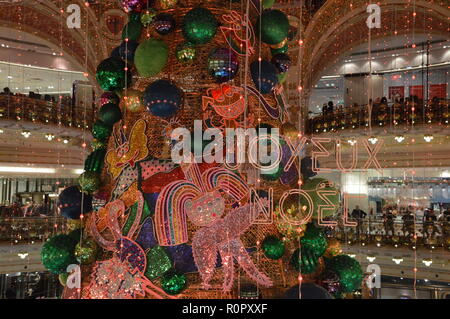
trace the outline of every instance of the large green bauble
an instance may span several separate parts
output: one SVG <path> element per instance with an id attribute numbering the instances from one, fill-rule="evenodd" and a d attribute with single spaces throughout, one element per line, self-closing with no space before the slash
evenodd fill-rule
<path id="1" fill-rule="evenodd" d="M 100 108 L 99 115 L 99 119 L 104 123 L 107 125 L 112 126 L 117 122 L 122 119 L 122 113 L 120 107 L 116 104 L 109 103 L 104 105 Z"/>
<path id="2" fill-rule="evenodd" d="M 82 192 L 89 194 L 91 194 L 95 192 L 100 188 L 101 182 L 100 178 L 100 174 L 96 172 L 86 171 L 80 175 L 78 179 L 78 183 Z"/>
<path id="3" fill-rule="evenodd" d="M 122 33 L 122 40 L 124 40 L 127 38 L 132 41 L 134 41 L 138 42 L 140 38 L 142 30 L 142 24 L 140 21 L 136 20 L 129 20 L 131 21 L 124 26 Z"/>
<path id="4" fill-rule="evenodd" d="M 212 13 L 207 9 L 199 7 L 190 10 L 185 16 L 183 20 L 182 27 L 183 34 L 186 40 L 196 45 L 208 43 L 215 35 L 217 31 L 218 26 L 218 22 Z"/>
<path id="5" fill-rule="evenodd" d="M 169 49 L 165 42 L 161 40 L 157 39 L 148 39 L 139 45 L 135 52 L 135 56 L 134 60 L 136 68 L 140 76 L 147 77 L 151 77 L 159 73 L 165 66 L 168 60 Z"/>
<path id="6" fill-rule="evenodd" d="M 360 288 L 363 277 L 363 272 L 360 265 L 358 261 L 351 257 L 347 255 L 338 255 L 338 256 L 325 260 L 326 269 L 333 271 L 339 276 L 339 281 L 341 285 L 341 291 L 345 293 L 352 292 Z"/>
<path id="7" fill-rule="evenodd" d="M 66 272 L 66 267 L 77 262 L 74 253 L 75 246 L 77 245 L 77 241 L 73 237 L 64 234 L 60 234 L 52 237 L 46 242 L 44 244 L 41 251 L 41 259 L 42 263 L 46 269 L 55 274 L 60 274 Z"/>
<path id="8" fill-rule="evenodd" d="M 279 48 L 273 48 L 269 49 L 271 50 L 272 57 L 273 56 L 280 53 L 287 53 L 289 48 L 287 42 L 283 47 Z"/>
<path id="9" fill-rule="evenodd" d="M 178 294 L 184 290 L 186 288 L 187 282 L 185 275 L 183 274 L 178 273 L 174 270 L 169 270 L 162 276 L 161 281 L 162 288 L 167 294 L 174 295 Z"/>
<path id="10" fill-rule="evenodd" d="M 112 128 L 111 126 L 104 123 L 100 120 L 97 120 L 93 125 L 92 130 L 92 134 L 94 138 L 101 142 L 106 142 L 109 138 L 112 132 Z"/>
<path id="11" fill-rule="evenodd" d="M 58 275 L 58 279 L 61 285 L 64 286 L 66 285 L 69 274 L 67 272 L 63 272 L 65 273 L 62 273 Z"/>
<path id="12" fill-rule="evenodd" d="M 79 263 L 84 265 L 91 264 L 96 260 L 98 253 L 98 247 L 94 240 L 87 239 L 89 240 L 84 240 L 76 245 L 74 254 L 76 258 Z"/>
<path id="13" fill-rule="evenodd" d="M 278 44 L 287 38 L 289 31 L 289 21 L 286 15 L 282 12 L 278 10 L 265 10 L 258 19 L 256 25 L 256 34 L 260 36 L 262 41 L 270 45 Z"/>
<path id="14" fill-rule="evenodd" d="M 125 63 L 119 58 L 115 57 L 111 57 L 104 60 L 98 65 L 96 73 L 96 77 L 97 81 L 102 89 L 106 91 L 111 91 L 122 90 L 125 86 L 131 82 L 131 77 L 129 72 L 125 71 Z"/>
<path id="15" fill-rule="evenodd" d="M 263 9 L 268 9 L 272 7 L 274 5 L 275 1 L 276 0 L 262 0 L 262 3 Z"/>
<path id="16" fill-rule="evenodd" d="M 263 240 L 262 245 L 262 249 L 266 257 L 270 259 L 276 260 L 282 257 L 285 251 L 285 246 L 282 240 L 275 236 L 268 236 Z"/>
<path id="17" fill-rule="evenodd" d="M 335 187 L 331 186 L 331 183 L 325 179 L 321 178 L 314 178 L 312 179 L 308 179 L 303 185 L 302 189 L 306 191 L 311 198 L 313 203 L 313 218 L 318 218 L 319 205 L 327 205 L 327 202 L 321 199 L 317 191 L 319 190 L 328 191 L 332 191 L 336 192 L 336 195 L 326 195 L 327 197 L 335 207 L 335 210 L 324 210 L 322 217 L 333 216 L 336 212 L 339 207 L 340 201 L 340 194 Z M 309 212 L 309 203 L 302 195 L 301 200 L 301 204 L 306 206 Z"/>
<path id="18" fill-rule="evenodd" d="M 317 258 L 323 255 L 326 250 L 327 246 L 327 241 L 325 235 L 322 230 L 317 227 L 312 223 L 308 223 L 304 235 L 301 239 L 301 247 L 306 249 L 313 253 Z"/>
<path id="19" fill-rule="evenodd" d="M 316 271 L 318 264 L 318 259 L 312 251 L 304 247 L 301 248 L 303 249 L 296 249 L 292 255 L 291 258 L 290 262 L 293 267 L 302 274 L 310 274 Z M 300 257 L 299 254 L 300 250 L 301 252 Z"/>

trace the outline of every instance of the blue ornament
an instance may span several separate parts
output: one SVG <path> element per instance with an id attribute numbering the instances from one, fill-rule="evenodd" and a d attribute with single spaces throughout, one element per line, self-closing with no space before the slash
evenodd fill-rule
<path id="1" fill-rule="evenodd" d="M 210 75 L 214 78 L 217 83 L 222 83 L 233 79 L 236 75 L 238 71 L 239 67 L 239 62 L 236 54 L 231 50 L 227 48 L 216 48 L 210 55 L 208 59 L 208 68 Z"/>
<path id="2" fill-rule="evenodd" d="M 111 51 L 110 57 L 117 58 L 121 59 L 120 49 L 120 45 L 116 47 Z"/>
<path id="3" fill-rule="evenodd" d="M 273 63 L 280 73 L 284 73 L 288 71 L 291 65 L 291 60 L 289 56 L 287 54 L 283 53 L 279 53 L 275 55 L 272 58 L 271 62 Z"/>
<path id="4" fill-rule="evenodd" d="M 276 67 L 271 63 L 265 60 L 260 61 L 255 61 L 251 64 L 250 68 L 252 79 L 257 88 L 262 94 L 266 94 L 272 92 L 273 88 L 278 84 L 278 71 Z"/>
<path id="5" fill-rule="evenodd" d="M 86 214 L 92 210 L 92 198 L 90 195 L 84 194 L 79 190 L 77 186 L 68 187 L 62 191 L 58 198 L 58 206 L 63 216 L 69 219 L 80 219 L 81 213 Z"/>
<path id="6" fill-rule="evenodd" d="M 173 84 L 166 80 L 157 80 L 148 86 L 145 91 L 143 95 L 143 100 L 144 104 L 147 108 L 150 113 L 156 116 L 165 118 L 173 116 L 177 112 L 182 101 L 182 95 L 180 90 Z"/>
<path id="7" fill-rule="evenodd" d="M 176 24 L 174 19 L 172 15 L 163 13 L 159 14 L 154 18 L 153 25 L 157 33 L 161 35 L 165 35 L 169 34 L 172 30 L 174 30 Z"/>
<path id="8" fill-rule="evenodd" d="M 121 59 L 126 60 L 129 62 L 133 62 L 134 58 L 135 52 L 139 44 L 138 42 L 131 40 L 127 41 L 123 41 L 119 47 L 119 54 Z"/>
<path id="9" fill-rule="evenodd" d="M 302 299 L 333 299 L 331 295 L 322 287 L 316 284 L 312 283 L 302 283 L 301 288 L 301 295 Z M 282 298 L 285 299 L 299 299 L 299 285 L 296 285 L 287 290 L 284 294 Z"/>

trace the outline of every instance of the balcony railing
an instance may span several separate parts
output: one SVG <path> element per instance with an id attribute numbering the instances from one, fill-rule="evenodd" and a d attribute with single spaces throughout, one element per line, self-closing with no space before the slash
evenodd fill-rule
<path id="1" fill-rule="evenodd" d="M 374 104 L 372 109 L 371 124 L 372 128 L 380 127 L 381 128 L 386 127 L 426 125 L 440 126 L 448 128 L 450 123 L 450 100 L 441 100 L 443 101 L 430 102 L 426 104 L 419 102 L 413 102 L 386 104 Z M 333 112 L 319 115 L 307 120 L 306 129 L 307 133 L 315 133 L 336 132 L 344 130 L 367 128 L 369 125 L 368 105 L 356 105 L 351 107 L 339 108 Z"/>
<path id="2" fill-rule="evenodd" d="M 387 223 L 379 219 L 365 218 L 360 226 L 350 227 L 338 227 L 332 230 L 331 237 L 335 237 L 340 241 L 349 245 L 356 244 L 368 245 L 373 244 L 379 247 L 387 245 L 397 247 L 406 246 L 414 249 L 424 247 L 428 249 L 436 249 L 440 247 L 450 250 L 450 226 L 449 222 L 442 221 L 438 221 L 430 223 L 425 223 L 418 221 L 411 224 L 405 224 L 401 221 L 396 220 L 391 223 Z"/>
<path id="3" fill-rule="evenodd" d="M 95 117 L 93 106 L 87 106 L 86 109 L 79 107 L 72 107 L 70 101 L 64 101 L 61 103 L 32 98 L 20 95 L 0 95 L 0 119 L 7 119 L 21 121 L 27 121 L 36 123 L 40 123 L 52 125 L 59 125 L 67 127 L 80 128 L 84 126 L 88 128 L 92 127 L 92 122 Z"/>
<path id="4" fill-rule="evenodd" d="M 63 217 L 58 216 L 56 217 L 12 217 L 0 218 L 0 242 L 14 244 L 21 244 L 41 241 L 43 242 L 54 234 L 66 231 L 67 226 L 66 221 Z"/>

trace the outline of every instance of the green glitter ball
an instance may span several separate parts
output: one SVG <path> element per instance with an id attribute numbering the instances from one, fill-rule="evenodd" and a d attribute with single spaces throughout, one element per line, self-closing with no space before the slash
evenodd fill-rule
<path id="1" fill-rule="evenodd" d="M 171 261 L 169 257 L 164 248 L 160 246 L 157 246 L 150 249 L 147 253 L 147 267 L 145 271 L 145 276 L 150 279 L 154 279 L 159 277 L 171 269 L 172 265 Z"/>
<path id="2" fill-rule="evenodd" d="M 106 148 L 107 146 L 107 145 L 106 141 L 101 141 L 97 139 L 95 139 L 90 143 L 91 147 L 94 151 L 102 148 Z"/>
<path id="3" fill-rule="evenodd" d="M 76 258 L 79 263 L 85 265 L 93 263 L 96 259 L 98 254 L 98 247 L 96 243 L 92 240 L 88 239 L 89 240 L 84 240 L 76 245 L 75 249 L 74 254 Z"/>
<path id="4" fill-rule="evenodd" d="M 262 245 L 262 249 L 264 253 L 267 258 L 275 260 L 279 259 L 283 256 L 285 251 L 285 247 L 284 242 L 277 237 L 275 236 L 268 236 L 263 240 Z"/>
<path id="5" fill-rule="evenodd" d="M 167 294 L 174 295 L 178 294 L 184 290 L 186 288 L 187 282 L 185 275 L 177 273 L 175 270 L 169 270 L 162 276 L 161 281 L 162 288 Z"/>
<path id="6" fill-rule="evenodd" d="M 151 38 L 141 43 L 136 50 L 134 60 L 135 65 L 139 75 L 143 77 L 151 77 L 158 74 L 165 66 L 168 60 L 169 50 L 167 44 L 163 41 L 159 39 L 155 39 Z"/>
<path id="7" fill-rule="evenodd" d="M 215 35 L 217 31 L 218 27 L 218 22 L 212 13 L 207 9 L 201 7 L 197 7 L 190 10 L 185 16 L 183 20 L 182 27 L 183 34 L 186 40 L 196 45 L 204 44 L 210 41 Z"/>
<path id="8" fill-rule="evenodd" d="M 76 259 L 74 253 L 75 246 L 77 245 L 77 241 L 71 236 L 63 234 L 59 234 L 50 238 L 43 246 L 41 252 L 41 259 L 42 263 L 46 269 L 55 274 L 60 274 L 66 272 L 67 266 L 76 263 Z"/>
<path id="9" fill-rule="evenodd" d="M 347 255 L 339 255 L 330 259 L 325 259 L 326 269 L 335 272 L 339 277 L 339 281 L 341 285 L 341 292 L 347 293 L 355 291 L 361 287 L 361 283 L 363 279 L 363 272 L 361 266 L 357 260 Z"/>
<path id="10" fill-rule="evenodd" d="M 69 274 L 67 272 L 63 272 L 65 273 L 62 273 L 58 275 L 58 279 L 61 285 L 64 286 L 66 285 Z"/>
<path id="11" fill-rule="evenodd" d="M 256 34 L 260 36 L 262 41 L 267 44 L 272 45 L 279 44 L 287 38 L 289 31 L 289 21 L 286 15 L 282 11 L 276 10 L 265 10 L 257 20 L 256 27 Z"/>
<path id="12" fill-rule="evenodd" d="M 312 223 L 308 223 L 304 235 L 301 239 L 301 247 L 306 249 L 312 252 L 317 258 L 323 255 L 326 250 L 327 246 L 327 241 L 325 236 L 322 230 L 317 227 Z"/>
<path id="13" fill-rule="evenodd" d="M 183 63 L 192 63 L 196 55 L 196 50 L 194 45 L 188 42 L 185 43 L 181 44 L 177 47 L 176 52 L 176 56 L 178 60 L 179 61 Z"/>
<path id="14" fill-rule="evenodd" d="M 120 108 L 117 104 L 107 103 L 100 108 L 99 115 L 99 119 L 105 124 L 111 126 L 115 125 L 114 124 L 122 119 L 122 113 Z"/>
<path id="15" fill-rule="evenodd" d="M 104 60 L 99 64 L 97 68 L 96 77 L 97 81 L 102 89 L 106 91 L 112 91 L 121 90 L 125 88 L 126 84 L 130 84 L 131 80 L 131 73 L 125 71 L 125 64 L 120 58 L 111 57 Z"/>
<path id="16" fill-rule="evenodd" d="M 300 257 L 299 254 L 300 250 L 298 249 L 295 250 L 291 257 L 290 263 L 295 269 L 303 274 L 310 274 L 315 272 L 317 268 L 318 264 L 318 259 L 315 255 L 310 249 L 302 247 Z"/>
<path id="17" fill-rule="evenodd" d="M 268 9 L 272 7 L 274 5 L 275 1 L 276 0 L 262 0 L 262 5 L 263 9 Z"/>
<path id="18" fill-rule="evenodd" d="M 309 194 L 312 200 L 313 206 L 313 217 L 318 219 L 318 213 L 320 205 L 328 205 L 328 203 L 319 196 L 317 190 L 329 191 L 330 192 L 335 192 L 335 195 L 327 195 L 327 197 L 332 203 L 335 207 L 335 211 L 327 210 L 323 212 L 323 217 L 333 216 L 336 212 L 339 206 L 340 202 L 340 192 L 336 188 L 332 186 L 330 182 L 325 179 L 321 178 L 307 179 L 302 188 L 304 190 Z M 306 211 L 309 211 L 309 204 L 305 197 L 302 196 L 300 200 L 301 204 L 307 207 Z"/>
<path id="19" fill-rule="evenodd" d="M 104 159 L 106 154 L 106 150 L 105 148 L 101 148 L 94 151 L 90 154 L 88 156 L 85 161 L 84 170 L 94 172 L 101 173 L 104 163 Z"/>
<path id="20" fill-rule="evenodd" d="M 100 120 L 97 120 L 93 125 L 92 130 L 92 134 L 94 138 L 101 142 L 107 142 L 107 141 L 112 133 L 112 129 L 111 127 Z"/>
<path id="21" fill-rule="evenodd" d="M 153 10 L 151 9 L 147 11 L 142 13 L 140 19 L 143 26 L 146 27 L 153 23 L 154 19 L 156 15 L 156 12 Z"/>
<path id="22" fill-rule="evenodd" d="M 80 188 L 81 191 L 88 194 L 92 194 L 100 188 L 101 182 L 99 173 L 88 171 L 86 171 L 79 176 L 78 181 Z"/>

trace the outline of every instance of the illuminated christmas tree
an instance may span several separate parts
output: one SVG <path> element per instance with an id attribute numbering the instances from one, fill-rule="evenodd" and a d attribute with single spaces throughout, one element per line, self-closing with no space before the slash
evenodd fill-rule
<path id="1" fill-rule="evenodd" d="M 314 176 L 303 160 L 290 162 L 298 132 L 289 115 L 283 88 L 291 62 L 288 45 L 296 39 L 296 29 L 285 12 L 272 7 L 275 1 L 211 1 L 159 0 L 155 1 L 123 0 L 122 5 L 129 15 L 129 21 L 123 31 L 123 42 L 97 68 L 97 82 L 104 91 L 99 101 L 98 120 L 94 123 L 92 150 L 85 163 L 85 172 L 79 177 L 79 186 L 66 189 L 60 196 L 60 211 L 70 220 L 81 219 L 82 229 L 47 242 L 42 253 L 44 265 L 65 280 L 67 266 L 76 260 L 81 264 L 82 284 L 79 290 L 66 287 L 64 298 L 235 298 L 280 297 L 304 280 L 321 283 L 334 295 L 359 289 L 362 277 L 359 264 L 347 256 L 340 256 L 338 244 L 327 239 L 322 229 L 315 226 L 310 220 L 317 220 L 321 197 L 316 194 L 319 189 L 335 190 L 325 179 L 306 179 Z M 255 128 L 257 133 L 232 154 L 226 146 L 229 129 L 243 129 Z M 272 165 L 251 157 L 252 144 L 269 148 L 279 161 Z M 299 188 L 303 173 L 304 186 L 312 201 L 304 203 L 294 190 Z M 203 136 L 210 128 L 224 137 L 212 143 Z M 226 157 L 231 162 L 204 161 L 208 150 L 213 158 Z M 181 163 L 174 160 L 173 154 L 180 154 L 178 146 L 185 147 Z M 180 127 L 191 134 L 180 139 L 174 134 Z M 337 190 L 333 202 L 337 209 L 339 198 Z M 244 163 L 237 162 L 241 155 Z"/>

